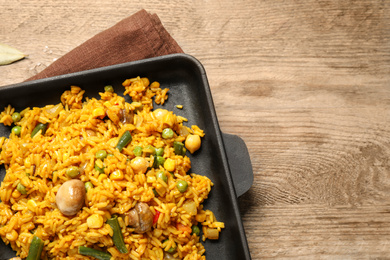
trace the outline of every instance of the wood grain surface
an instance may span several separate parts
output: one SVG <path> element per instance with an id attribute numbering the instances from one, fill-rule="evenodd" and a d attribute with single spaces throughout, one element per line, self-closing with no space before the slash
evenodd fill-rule
<path id="1" fill-rule="evenodd" d="M 203 63 L 207 72 L 218 117 L 222 131 L 241 136 L 247 144 L 254 171 L 254 186 L 239 199 L 242 217 L 252 257 L 258 259 L 390 259 L 390 14 L 390 2 L 383 0 L 295 0 L 287 1 L 261 0 L 139 1 L 84 0 L 80 1 L 22 0 L 14 1 L 0 0 L 0 42 L 8 44 L 28 54 L 28 58 L 14 64 L 0 67 L 0 86 L 20 82 L 42 70 L 56 59 L 101 31 L 110 27 L 122 19 L 143 8 L 158 15 L 167 29 L 187 54 L 193 55 Z"/>

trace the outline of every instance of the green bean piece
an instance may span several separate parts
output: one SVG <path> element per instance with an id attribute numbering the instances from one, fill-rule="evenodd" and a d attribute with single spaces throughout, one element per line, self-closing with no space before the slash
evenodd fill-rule
<path id="1" fill-rule="evenodd" d="M 79 254 L 87 256 L 91 256 L 97 259 L 102 260 L 110 260 L 112 256 L 111 255 L 111 254 L 87 247 L 83 246 L 79 246 L 78 250 Z"/>
<path id="2" fill-rule="evenodd" d="M 11 116 L 11 117 L 14 123 L 15 122 L 19 122 L 21 119 L 21 117 L 20 113 L 16 112 L 14 112 Z"/>
<path id="3" fill-rule="evenodd" d="M 156 155 L 159 156 L 163 156 L 164 152 L 164 148 L 156 148 Z"/>
<path id="4" fill-rule="evenodd" d="M 100 174 L 104 173 L 104 168 L 101 168 L 95 163 L 94 169 Z"/>
<path id="5" fill-rule="evenodd" d="M 112 85 L 106 85 L 104 88 L 105 92 L 109 92 L 113 93 L 114 91 L 114 89 Z"/>
<path id="6" fill-rule="evenodd" d="M 88 193 L 88 190 L 94 187 L 92 183 L 91 182 L 87 182 L 83 185 L 85 185 L 85 188 Z"/>
<path id="7" fill-rule="evenodd" d="M 15 135 L 19 136 L 21 133 L 21 126 L 14 126 L 11 130 Z"/>
<path id="8" fill-rule="evenodd" d="M 153 164 L 153 168 L 157 169 L 162 165 L 164 165 L 165 159 L 161 156 L 156 156 L 154 159 Z"/>
<path id="9" fill-rule="evenodd" d="M 29 252 L 27 257 L 26 260 L 39 260 L 41 256 L 44 245 L 44 244 L 43 240 L 38 237 L 35 235 L 34 235 L 31 243 L 29 248 Z"/>
<path id="10" fill-rule="evenodd" d="M 80 173 L 79 167 L 75 166 L 70 166 L 72 167 L 69 167 L 66 171 L 67 176 L 71 178 L 76 178 Z"/>
<path id="11" fill-rule="evenodd" d="M 100 150 L 95 153 L 95 158 L 103 160 L 107 157 L 107 152 L 104 150 Z"/>
<path id="12" fill-rule="evenodd" d="M 167 139 L 169 139 L 173 137 L 174 135 L 174 133 L 172 129 L 170 128 L 165 128 L 162 132 L 162 138 Z"/>
<path id="13" fill-rule="evenodd" d="M 184 180 L 179 180 L 176 185 L 176 186 L 181 193 L 183 193 L 187 190 L 188 186 L 188 183 Z"/>
<path id="14" fill-rule="evenodd" d="M 17 189 L 21 194 L 26 195 L 27 193 L 27 192 L 26 188 L 23 184 L 19 183 L 18 182 Z"/>
<path id="15" fill-rule="evenodd" d="M 138 157 L 142 156 L 143 150 L 144 149 L 140 146 L 135 146 L 133 150 L 134 155 Z"/>
<path id="16" fill-rule="evenodd" d="M 40 130 L 41 132 L 41 134 L 44 135 L 47 129 L 47 124 L 39 123 L 33 130 L 31 134 L 31 138 L 33 138 Z"/>
<path id="17" fill-rule="evenodd" d="M 196 225 L 194 225 L 190 228 L 192 228 L 192 233 L 190 234 L 196 234 L 194 235 L 199 236 L 200 232 L 200 228 Z"/>
<path id="18" fill-rule="evenodd" d="M 132 137 L 129 131 L 128 130 L 123 133 L 123 134 L 120 138 L 116 147 L 121 153 L 122 149 L 130 143 L 132 139 Z"/>
<path id="19" fill-rule="evenodd" d="M 156 177 L 162 180 L 167 183 L 168 182 L 168 178 L 165 173 L 166 172 L 160 171 L 158 173 L 157 171 Z"/>
<path id="20" fill-rule="evenodd" d="M 180 155 L 184 156 L 185 155 L 185 151 L 184 144 L 181 142 L 179 142 L 175 141 L 174 144 L 174 151 L 176 155 Z"/>
<path id="21" fill-rule="evenodd" d="M 118 220 L 117 216 L 115 216 L 107 220 L 108 225 L 109 224 L 113 231 L 113 235 L 112 238 L 115 245 L 119 252 L 124 253 L 122 254 L 128 253 L 128 249 L 126 248 L 121 230 Z"/>
<path id="22" fill-rule="evenodd" d="M 156 197 L 160 196 L 159 195 L 155 189 L 153 189 L 154 196 Z"/>

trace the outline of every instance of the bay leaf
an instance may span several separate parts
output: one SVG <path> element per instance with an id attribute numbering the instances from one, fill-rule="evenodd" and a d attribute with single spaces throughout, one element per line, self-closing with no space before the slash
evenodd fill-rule
<path id="1" fill-rule="evenodd" d="M 20 60 L 27 56 L 15 48 L 14 48 L 5 44 L 0 43 L 0 65 L 6 65 L 19 60 Z"/>

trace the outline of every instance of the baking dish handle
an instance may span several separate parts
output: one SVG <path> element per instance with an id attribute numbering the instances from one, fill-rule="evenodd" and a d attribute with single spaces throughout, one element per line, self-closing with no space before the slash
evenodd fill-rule
<path id="1" fill-rule="evenodd" d="M 231 172 L 236 193 L 237 197 L 239 197 L 248 191 L 252 185 L 254 177 L 251 163 L 249 153 L 247 147 L 245 143 L 239 136 L 230 134 L 222 133 L 223 140 L 228 160 L 229 166 Z"/>

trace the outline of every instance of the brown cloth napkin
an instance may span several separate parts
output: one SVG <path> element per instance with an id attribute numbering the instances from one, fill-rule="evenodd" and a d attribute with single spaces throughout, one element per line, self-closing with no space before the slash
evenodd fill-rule
<path id="1" fill-rule="evenodd" d="M 77 47 L 54 62 L 40 73 L 27 80 L 33 80 L 75 72 L 112 65 L 137 60 L 170 54 L 183 52 L 177 43 L 170 35 L 163 26 L 160 20 L 156 14 L 151 14 L 144 10 L 142 10 L 121 21 L 112 27 L 98 34 L 81 45 Z"/>

